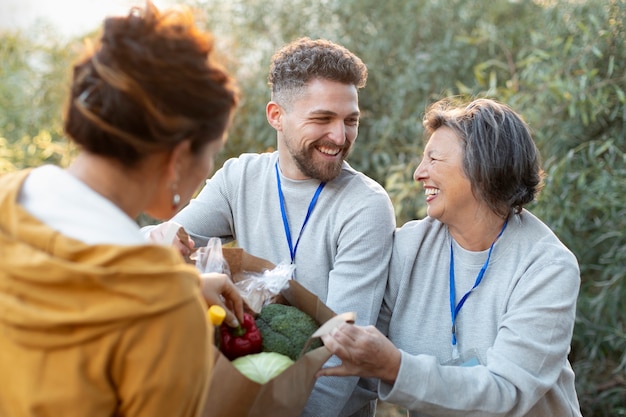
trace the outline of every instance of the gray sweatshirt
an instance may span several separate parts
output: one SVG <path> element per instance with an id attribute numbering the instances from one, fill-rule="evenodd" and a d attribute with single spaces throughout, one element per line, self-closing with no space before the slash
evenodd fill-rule
<path id="1" fill-rule="evenodd" d="M 281 183 L 293 247 L 300 236 L 295 257 L 295 279 L 316 295 L 335 313 L 351 311 L 357 312 L 357 323 L 364 325 L 376 323 L 385 288 L 395 226 L 393 207 L 385 190 L 376 182 L 353 169 L 345 161 L 341 174 L 325 185 L 305 227 L 300 234 L 311 200 L 320 183 L 318 180 L 291 180 L 281 175 Z M 184 226 L 198 245 L 205 245 L 210 237 L 220 237 L 223 241 L 236 240 L 238 245 L 253 255 L 264 258 L 276 264 L 292 262 L 286 237 L 277 186 L 275 166 L 279 154 L 275 153 L 245 154 L 227 161 L 206 184 L 199 195 L 172 220 Z M 318 380 L 303 415 L 331 417 L 339 414 L 356 385 L 357 378 L 324 377 Z M 339 362 L 333 356 L 326 365 L 334 365 Z"/>
<path id="2" fill-rule="evenodd" d="M 388 286 L 378 326 L 384 331 L 388 326 L 388 336 L 402 352 L 401 367 L 394 386 L 382 382 L 379 386 L 379 398 L 406 407 L 412 416 L 547 416 L 581 416 L 574 383 L 574 374 L 568 361 L 580 282 L 578 263 L 574 256 L 542 222 L 525 209 L 520 215 L 512 216 L 502 236 L 495 243 L 487 269 L 481 282 L 468 297 L 456 317 L 457 343 L 460 354 L 478 358 L 482 364 L 471 366 L 441 365 L 452 359 L 450 289 L 450 252 L 451 238 L 445 225 L 431 218 L 409 222 L 396 232 Z M 488 251 L 472 252 L 465 250 L 453 240 L 456 304 L 475 283 L 477 275 L 487 258 Z"/>

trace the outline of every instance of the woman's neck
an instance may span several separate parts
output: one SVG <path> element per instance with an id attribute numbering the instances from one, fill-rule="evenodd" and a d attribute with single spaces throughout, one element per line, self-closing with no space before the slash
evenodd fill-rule
<path id="1" fill-rule="evenodd" d="M 141 176 L 138 171 L 126 169 L 118 162 L 111 159 L 84 152 L 82 152 L 67 169 L 68 172 L 114 204 L 132 218 L 137 217 L 144 209 L 151 195 L 150 188 L 141 180 Z"/>
<path id="2" fill-rule="evenodd" d="M 470 251 L 483 251 L 488 249 L 494 242 L 502 230 L 505 220 L 494 213 L 492 212 L 484 216 L 477 218 L 470 222 L 466 222 L 461 226 L 456 226 L 448 225 L 449 232 L 453 239 L 463 248 Z"/>

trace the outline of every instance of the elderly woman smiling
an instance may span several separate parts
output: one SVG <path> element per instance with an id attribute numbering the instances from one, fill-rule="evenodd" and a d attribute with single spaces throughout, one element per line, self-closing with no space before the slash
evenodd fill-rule
<path id="1" fill-rule="evenodd" d="M 378 395 L 382 399 L 405 407 L 411 416 L 580 416 L 573 372 L 567 358 L 573 330 L 580 278 L 577 260 L 544 223 L 522 207 L 534 200 L 543 183 L 540 158 L 526 122 L 508 106 L 489 99 L 480 99 L 460 105 L 447 98 L 432 105 L 425 114 L 424 124 L 428 139 L 423 158 L 414 175 L 415 180 L 423 184 L 428 208 L 426 219 L 408 222 L 396 232 L 387 291 L 377 328 L 343 325 L 324 339 L 325 345 L 343 360 L 342 366 L 320 370 L 319 375 L 357 375 L 379 378 Z"/>

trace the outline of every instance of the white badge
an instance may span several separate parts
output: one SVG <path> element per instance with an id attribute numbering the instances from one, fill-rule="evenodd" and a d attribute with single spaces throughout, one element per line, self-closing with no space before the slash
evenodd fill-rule
<path id="1" fill-rule="evenodd" d="M 473 348 L 466 351 L 461 354 L 457 357 L 450 360 L 442 364 L 446 366 L 457 366 L 468 367 L 475 366 L 483 364 L 477 349 Z"/>

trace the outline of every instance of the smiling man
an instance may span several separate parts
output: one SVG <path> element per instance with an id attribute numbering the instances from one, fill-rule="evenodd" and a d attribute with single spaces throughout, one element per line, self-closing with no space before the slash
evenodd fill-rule
<path id="1" fill-rule="evenodd" d="M 284 46 L 272 58 L 268 80 L 272 90 L 271 100 L 266 107 L 267 120 L 277 133 L 277 152 L 244 155 L 229 160 L 208 182 L 196 199 L 172 219 L 185 227 L 197 246 L 204 246 L 210 237 L 220 237 L 224 241 L 234 240 L 249 253 L 279 263 L 295 263 L 295 278 L 337 313 L 352 311 L 357 312 L 357 323 L 364 325 L 376 323 L 385 289 L 395 223 L 392 204 L 385 190 L 377 183 L 354 169 L 345 161 L 357 137 L 359 120 L 358 90 L 366 85 L 367 68 L 359 58 L 345 48 L 329 41 L 303 38 Z M 354 414 L 347 402 L 351 395 L 358 395 L 356 378 L 325 377 L 318 380 L 303 415 L 328 417 Z M 373 407 L 360 415 L 373 415 Z M 328 365 L 337 364 L 337 358 L 330 358 Z"/>

